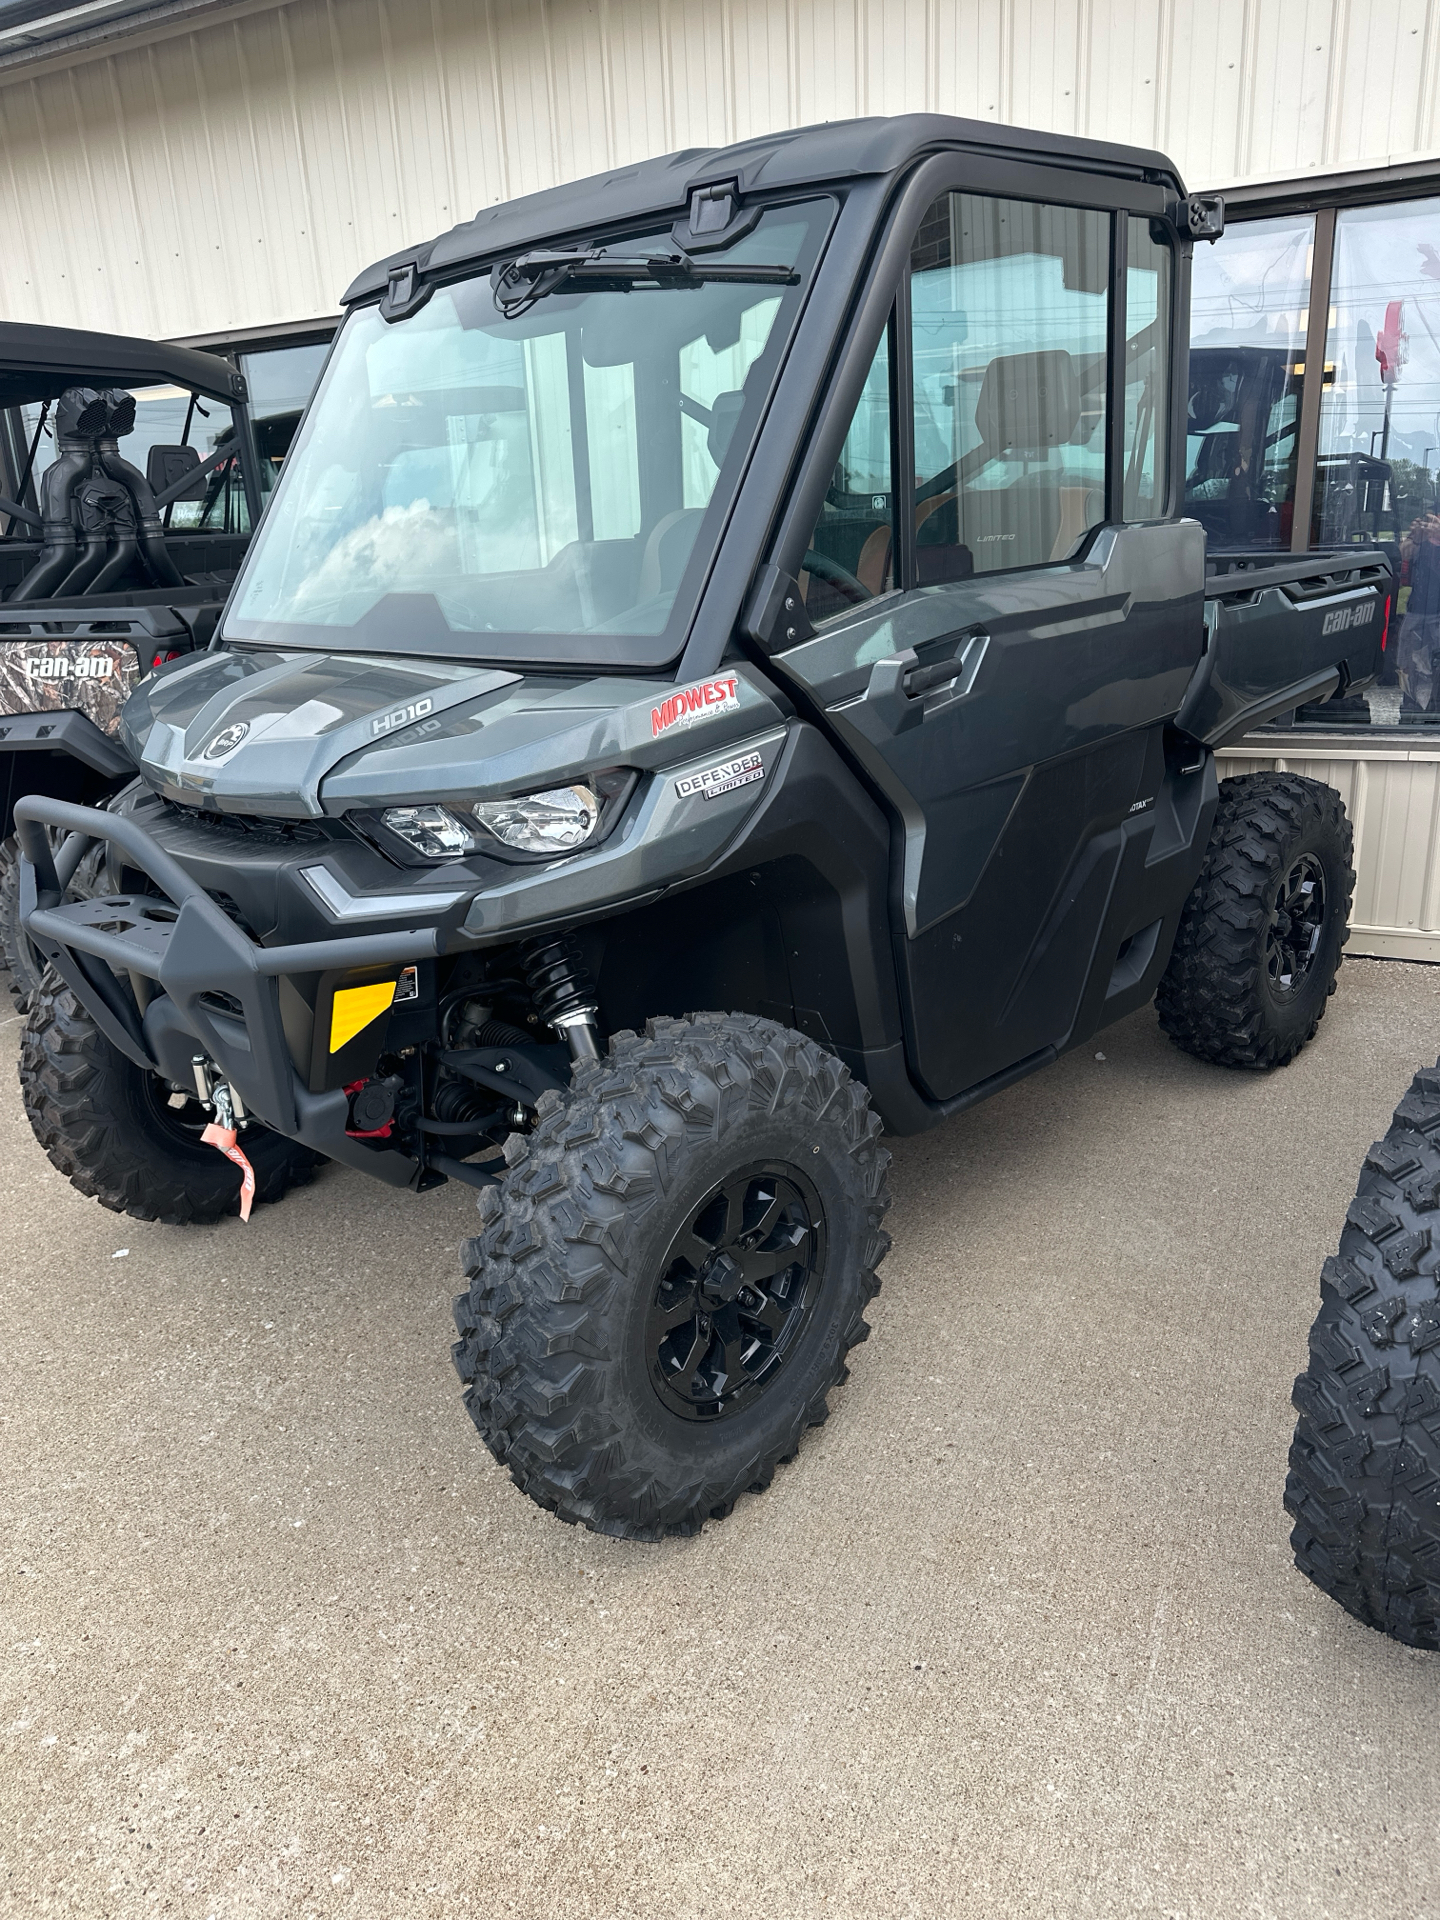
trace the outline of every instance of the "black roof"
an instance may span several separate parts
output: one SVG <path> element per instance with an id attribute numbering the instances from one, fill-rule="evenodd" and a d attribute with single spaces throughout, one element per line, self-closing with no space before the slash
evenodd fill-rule
<path id="1" fill-rule="evenodd" d="M 74 385 L 131 388 L 164 383 L 195 390 L 228 403 L 246 398 L 244 378 L 229 361 L 213 354 L 160 342 L 83 330 L 0 322 L 0 408 L 54 399 L 64 388 Z"/>
<path id="2" fill-rule="evenodd" d="M 694 186 L 738 178 L 741 194 L 890 174 L 929 153 L 949 148 L 982 149 L 1045 164 L 1066 165 L 1154 180 L 1184 192 L 1175 166 L 1160 152 L 928 113 L 837 121 L 773 134 L 724 148 L 686 150 L 500 203 L 429 242 L 393 253 L 358 275 L 342 297 L 346 305 L 383 293 L 391 268 L 414 261 L 422 272 L 447 269 L 525 249 L 551 236 L 609 227 L 618 221 L 681 213 Z"/>

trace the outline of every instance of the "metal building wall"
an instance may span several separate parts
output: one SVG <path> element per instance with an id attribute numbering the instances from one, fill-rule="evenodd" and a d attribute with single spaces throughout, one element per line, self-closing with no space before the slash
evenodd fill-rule
<path id="1" fill-rule="evenodd" d="M 0 55 L 0 316 L 186 337 L 329 316 L 353 270 L 377 255 L 469 216 L 479 205 L 675 147 L 721 143 L 779 127 L 859 114 L 929 109 L 1162 147 L 1195 186 L 1412 157 L 1440 147 L 1440 0 L 278 0 L 241 0 L 84 48 Z"/>

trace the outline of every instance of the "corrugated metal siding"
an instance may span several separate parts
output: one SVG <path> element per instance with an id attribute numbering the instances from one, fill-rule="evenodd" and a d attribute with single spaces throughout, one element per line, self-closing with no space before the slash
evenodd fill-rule
<path id="1" fill-rule="evenodd" d="M 1220 777 L 1266 770 L 1290 770 L 1324 782 L 1340 792 L 1351 818 L 1355 839 L 1356 887 L 1349 952 L 1391 958 L 1440 962 L 1440 747 L 1339 743 L 1328 749 L 1323 739 L 1296 738 L 1277 743 L 1273 752 L 1252 739 L 1218 755 Z"/>
<path id="2" fill-rule="evenodd" d="M 928 109 L 1162 147 L 1195 185 L 1417 156 L 1440 146 L 1440 0 L 649 0 L 252 0 L 228 18 L 0 75 L 0 316 L 176 335 L 261 326 L 328 314 L 354 271 L 375 256 L 469 216 L 478 206 L 658 152 L 849 115 Z"/>

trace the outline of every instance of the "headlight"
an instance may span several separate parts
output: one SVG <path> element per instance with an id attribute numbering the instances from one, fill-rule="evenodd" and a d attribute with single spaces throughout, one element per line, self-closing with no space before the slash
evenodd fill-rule
<path id="1" fill-rule="evenodd" d="M 461 858 L 475 851 L 478 836 L 464 823 L 444 806 L 431 804 L 387 809 L 381 816 L 384 826 L 427 860 Z"/>
<path id="2" fill-rule="evenodd" d="M 404 865 L 458 860 L 477 853 L 508 859 L 564 858 L 604 839 L 619 820 L 639 776 L 631 769 L 604 769 L 570 785 L 497 799 L 414 804 L 348 815 L 352 825 Z"/>
<path id="3" fill-rule="evenodd" d="M 593 836 L 601 815 L 601 799 L 589 785 L 576 785 L 495 801 L 475 802 L 470 810 L 475 821 L 506 846 L 531 854 L 566 853 L 578 850 Z"/>

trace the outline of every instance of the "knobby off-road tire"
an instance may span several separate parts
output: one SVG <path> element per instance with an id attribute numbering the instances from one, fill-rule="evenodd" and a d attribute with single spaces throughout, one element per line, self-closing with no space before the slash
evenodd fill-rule
<path id="1" fill-rule="evenodd" d="M 134 1218 L 181 1225 L 212 1222 L 239 1210 L 240 1171 L 198 1135 L 210 1114 L 194 1101 L 179 1112 L 166 1105 L 171 1088 L 112 1048 L 68 989 L 49 973 L 33 997 L 22 1045 L 20 1077 L 24 1107 L 36 1136 L 51 1161 L 80 1192 Z M 252 1124 L 241 1133 L 240 1142 L 255 1171 L 257 1204 L 279 1200 L 290 1187 L 310 1181 L 318 1156 L 274 1132 Z"/>
<path id="2" fill-rule="evenodd" d="M 828 1390 L 846 1378 L 845 1352 L 869 1333 L 862 1312 L 879 1287 L 874 1270 L 886 1251 L 887 1155 L 865 1091 L 832 1055 L 799 1034 L 753 1016 L 703 1014 L 613 1036 L 607 1059 L 577 1070 L 572 1092 L 543 1096 L 534 1133 L 508 1141 L 503 1184 L 480 1194 L 481 1232 L 461 1249 L 470 1289 L 457 1299 L 455 1360 L 471 1415 L 489 1448 L 540 1506 L 601 1533 L 638 1540 L 697 1533 L 707 1518 L 723 1518 L 741 1491 L 761 1492 L 810 1427 L 826 1419 Z"/>
<path id="3" fill-rule="evenodd" d="M 1440 1648 L 1440 1297 L 1436 1297 L 1440 1243 L 1440 1068 L 1417 1074 L 1385 1138 L 1371 1146 L 1340 1239 L 1338 1255 L 1325 1261 L 1321 1282 L 1322 1304 L 1310 1336 L 1309 1366 L 1294 1385 L 1298 1415 L 1284 1503 L 1296 1522 L 1290 1539 L 1298 1568 L 1357 1619 L 1415 1647 Z"/>
<path id="4" fill-rule="evenodd" d="M 1322 783 L 1289 773 L 1259 773 L 1224 780 L 1204 865 L 1186 904 L 1167 970 L 1157 992 L 1161 1028 L 1184 1050 L 1222 1066 L 1265 1070 L 1287 1064 L 1314 1035 L 1334 988 L 1346 941 L 1354 882 L 1351 828 L 1340 795 Z"/>

